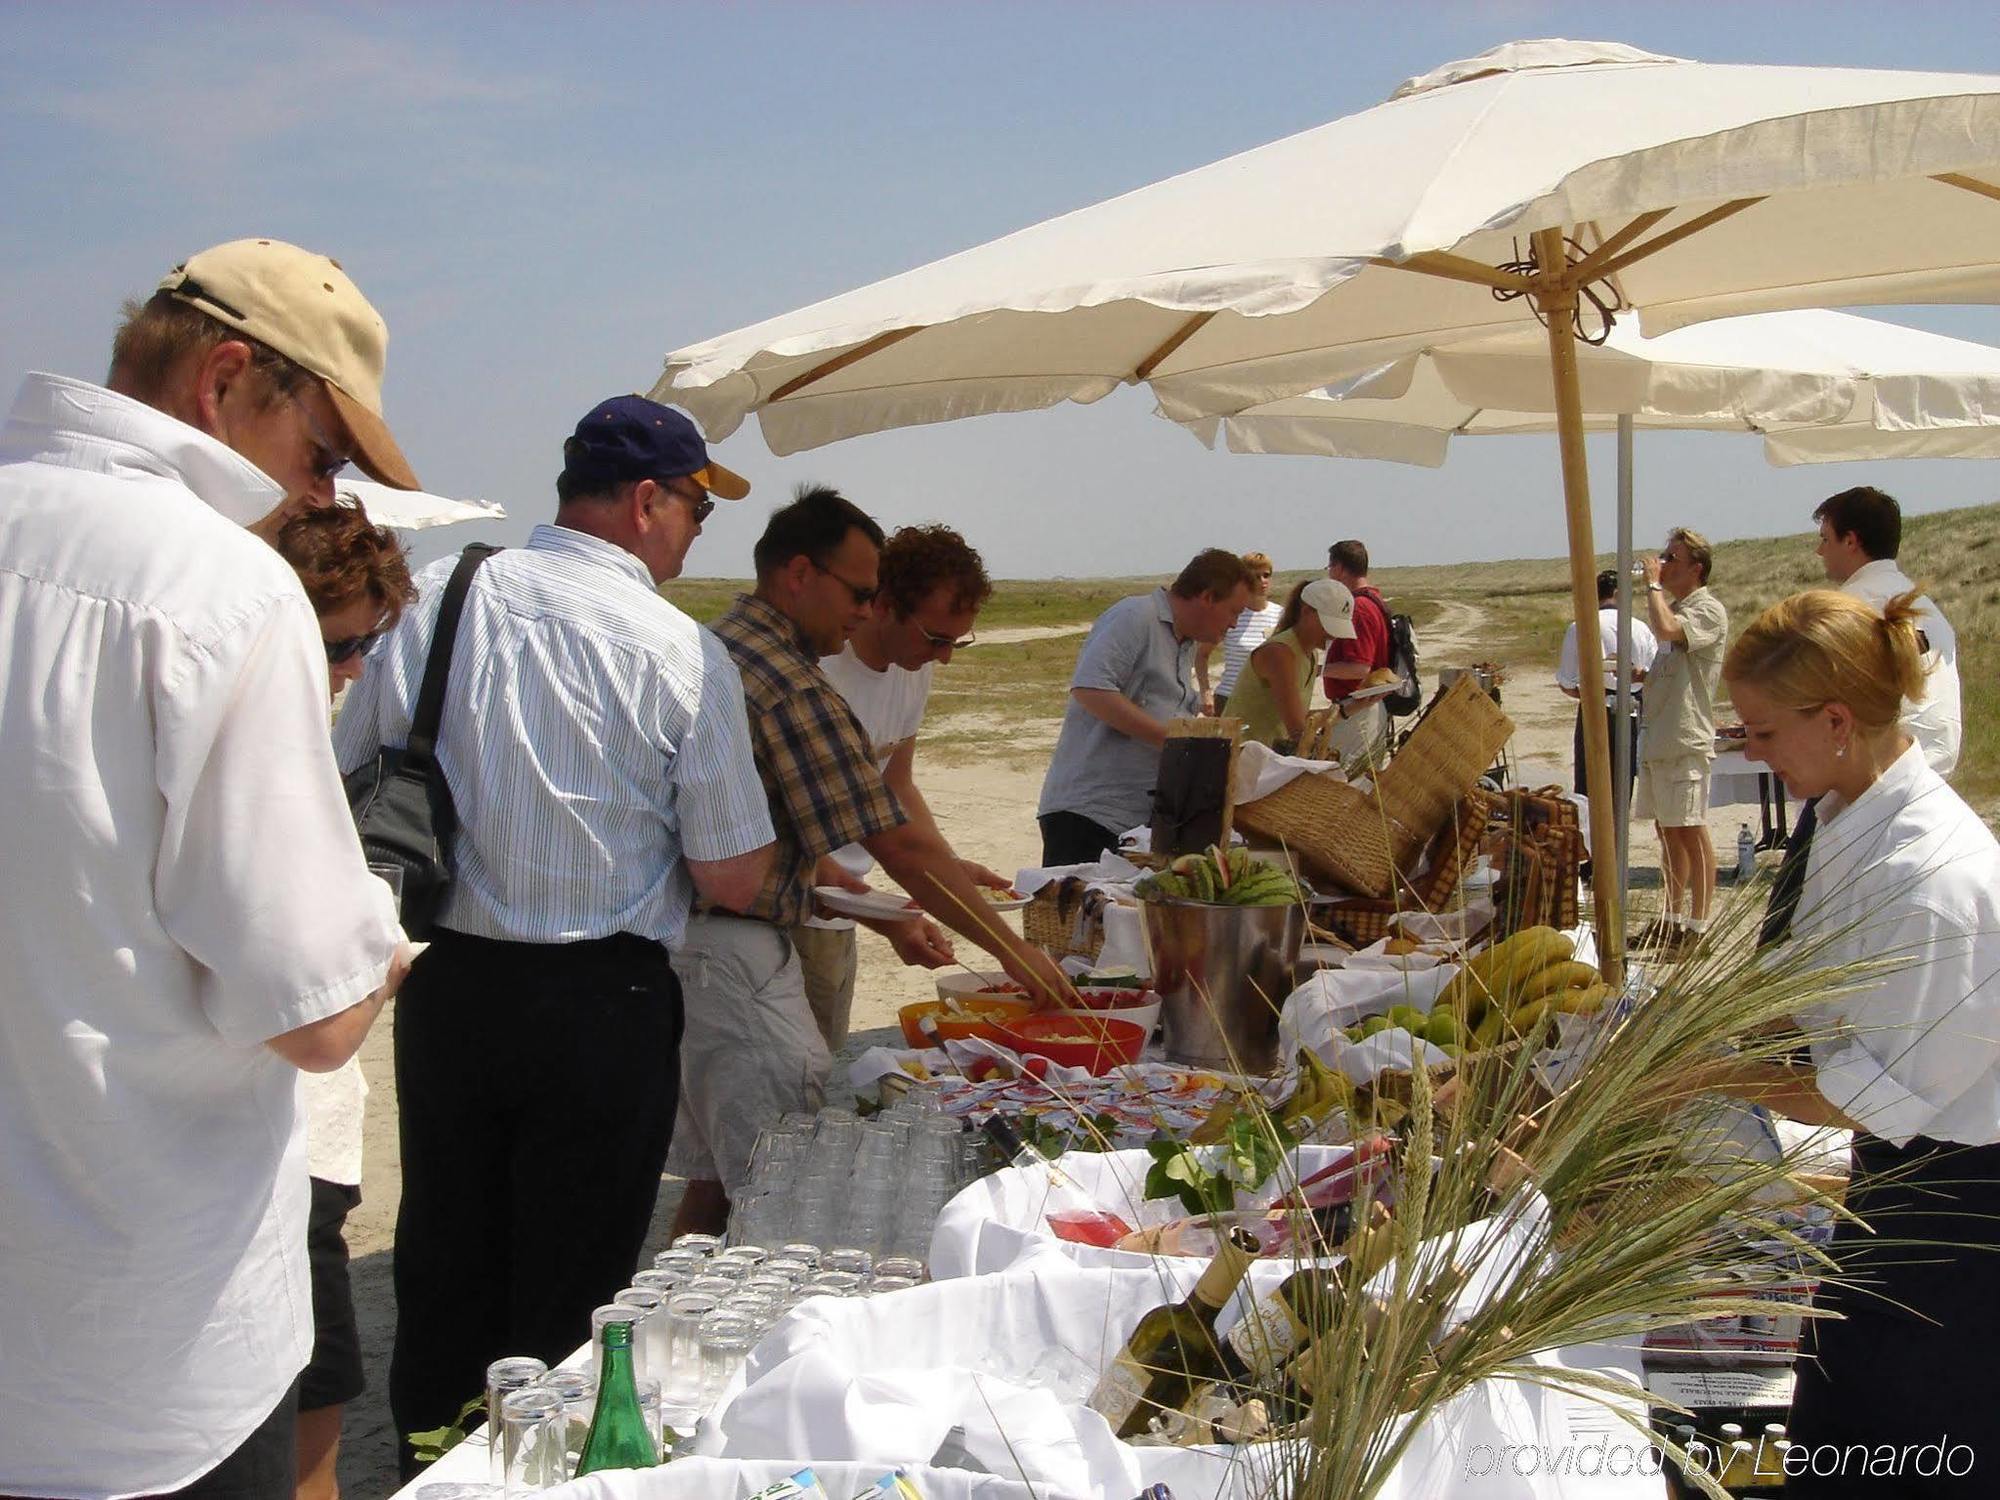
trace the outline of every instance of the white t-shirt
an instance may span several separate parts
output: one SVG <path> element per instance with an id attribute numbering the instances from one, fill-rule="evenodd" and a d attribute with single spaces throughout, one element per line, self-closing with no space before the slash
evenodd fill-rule
<path id="1" fill-rule="evenodd" d="M 1618 641 L 1617 611 L 1615 607 L 1601 606 L 1599 611 L 1600 643 L 1604 689 L 1607 694 L 1615 694 L 1617 682 L 1616 657 Z M 1635 674 L 1649 670 L 1658 654 L 1657 641 L 1649 625 L 1643 620 L 1635 618 L 1631 621 L 1631 667 Z M 1557 685 L 1574 691 L 1580 687 L 1580 668 L 1575 621 L 1567 627 L 1562 644 L 1556 678 Z"/>
<path id="2" fill-rule="evenodd" d="M 1226 633 L 1223 642 L 1223 672 L 1212 691 L 1217 695 L 1227 695 L 1231 690 L 1247 658 L 1270 637 L 1283 613 L 1283 606 L 1274 600 L 1259 608 L 1244 608 Z"/>
<path id="3" fill-rule="evenodd" d="M 1930 649 L 1924 657 L 1927 693 L 1921 702 L 1905 700 L 1900 721 L 1921 747 L 1927 764 L 1942 777 L 1948 777 L 1956 766 L 1962 743 L 1962 704 L 1955 631 L 1929 596 L 1923 594 L 1914 602 Z M 1840 586 L 1843 592 L 1867 602 L 1879 615 L 1890 600 L 1915 588 L 1893 559 L 1876 559 L 1864 564 Z"/>
<path id="4" fill-rule="evenodd" d="M 312 1351 L 313 1323 L 305 1242 L 309 1199 L 297 1072 L 266 1041 L 347 1009 L 381 986 L 400 935 L 388 888 L 368 873 L 326 735 L 327 668 L 317 622 L 293 570 L 242 526 L 274 509 L 283 491 L 226 446 L 149 407 L 84 382 L 37 374 L 26 379 L 0 441 L 0 913 L 0 1493 L 99 1500 L 176 1491 L 209 1472 L 267 1418 Z"/>
<path id="5" fill-rule="evenodd" d="M 867 736 L 877 769 L 885 771 L 898 748 L 915 738 L 922 724 L 936 664 L 930 662 L 913 671 L 892 665 L 879 672 L 862 662 L 849 642 L 838 655 L 820 659 L 820 669 L 850 705 Z M 857 878 L 865 878 L 875 863 L 862 845 L 851 844 L 834 851 L 832 857 Z M 806 925 L 840 930 L 855 924 L 844 919 L 807 918 Z"/>
<path id="6" fill-rule="evenodd" d="M 1891 968 L 1854 991 L 1800 1012 L 1812 1040 L 1817 1089 L 1830 1102 L 1880 1137 L 1902 1147 L 1917 1135 L 1967 1145 L 2000 1143 L 2000 845 L 1976 814 L 1930 769 L 1914 744 L 1850 805 L 1833 793 L 1821 799 L 1792 936 L 1817 966 L 1887 963 Z"/>

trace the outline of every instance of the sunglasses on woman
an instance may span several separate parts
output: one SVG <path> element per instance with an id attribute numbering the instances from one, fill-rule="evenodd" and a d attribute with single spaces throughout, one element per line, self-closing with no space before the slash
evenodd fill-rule
<path id="1" fill-rule="evenodd" d="M 358 656 L 365 656 L 385 632 L 379 631 L 359 636 L 324 642 L 328 665 L 338 666 Z"/>

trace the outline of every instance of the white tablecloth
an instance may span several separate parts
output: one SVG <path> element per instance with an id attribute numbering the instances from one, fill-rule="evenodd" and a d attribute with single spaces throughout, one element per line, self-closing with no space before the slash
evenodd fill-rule
<path id="1" fill-rule="evenodd" d="M 1770 773 L 1762 764 L 1750 761 L 1743 752 L 1733 750 L 1717 753 L 1710 765 L 1710 806 L 1759 805 L 1770 795 L 1762 784 Z"/>

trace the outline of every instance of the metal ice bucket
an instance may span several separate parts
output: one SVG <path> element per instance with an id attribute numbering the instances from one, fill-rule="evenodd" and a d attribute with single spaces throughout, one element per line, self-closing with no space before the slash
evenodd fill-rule
<path id="1" fill-rule="evenodd" d="M 1277 1060 L 1278 1023 L 1282 1006 L 1293 987 L 1293 973 L 1305 927 L 1305 909 L 1300 905 L 1245 907 L 1178 901 L 1150 901 L 1142 904 L 1143 932 L 1156 992 L 1161 996 L 1162 1040 L 1167 1059 L 1192 1065 L 1253 1074 L 1272 1072 Z"/>

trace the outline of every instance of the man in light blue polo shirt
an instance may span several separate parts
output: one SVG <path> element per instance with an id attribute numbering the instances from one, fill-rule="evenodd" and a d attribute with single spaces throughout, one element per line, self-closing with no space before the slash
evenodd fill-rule
<path id="1" fill-rule="evenodd" d="M 1247 603 L 1252 579 L 1240 556 L 1218 548 L 1199 552 L 1170 586 L 1121 600 L 1098 617 L 1079 655 L 1059 738 L 1037 807 L 1045 866 L 1090 862 L 1116 845 L 1120 832 L 1147 822 L 1168 721 L 1199 714 L 1201 704 L 1192 669 L 1196 646 L 1219 642 Z"/>

